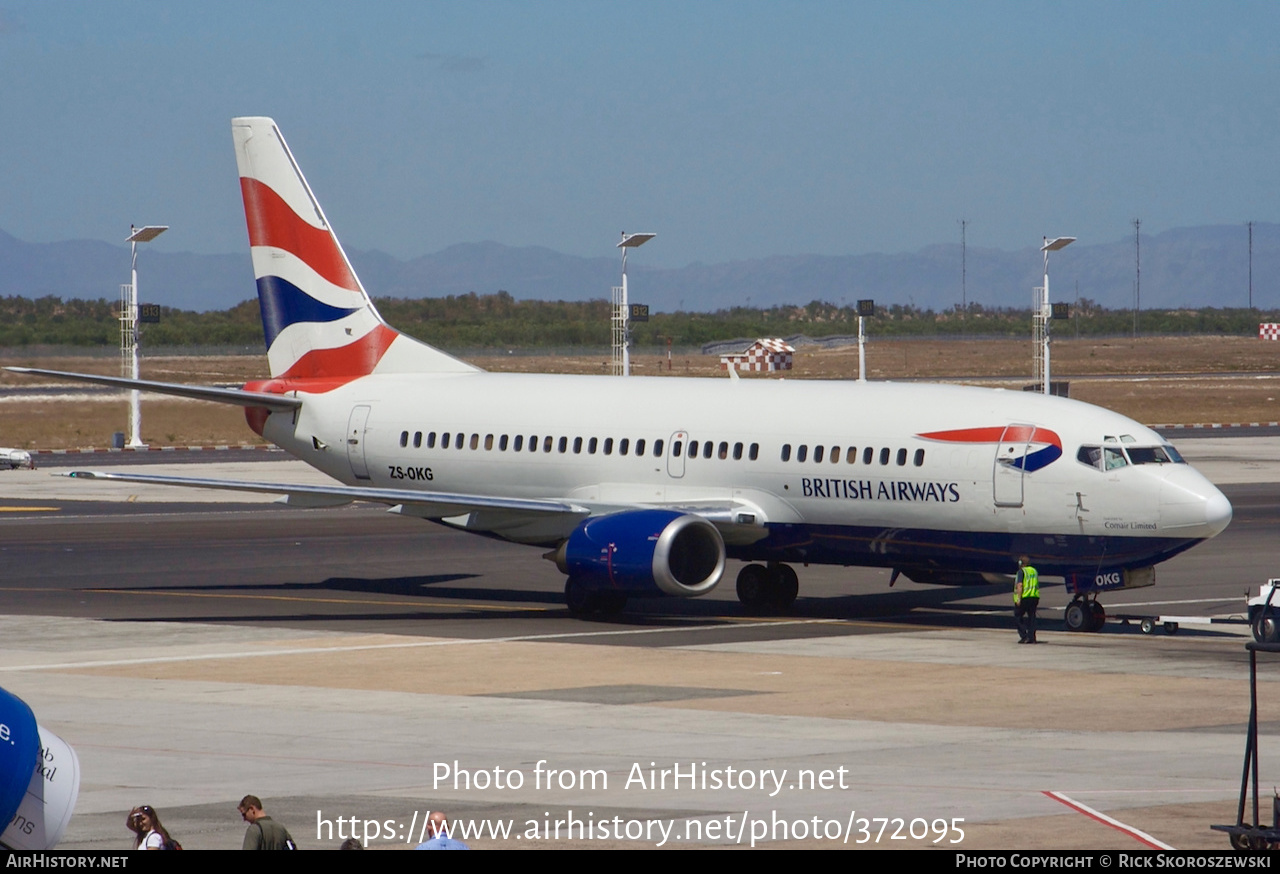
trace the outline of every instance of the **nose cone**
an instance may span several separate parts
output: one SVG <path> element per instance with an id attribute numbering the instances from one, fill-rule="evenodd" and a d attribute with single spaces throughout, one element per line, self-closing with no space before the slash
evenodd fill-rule
<path id="1" fill-rule="evenodd" d="M 1230 503 L 1220 490 L 1195 469 L 1182 464 L 1168 470 L 1160 488 L 1161 529 L 1202 538 L 1214 537 L 1226 528 L 1232 519 L 1233 511 Z"/>
<path id="2" fill-rule="evenodd" d="M 1212 533 L 1207 536 L 1214 536 L 1226 528 L 1232 519 L 1233 509 L 1228 499 L 1215 487 L 1211 495 L 1206 498 L 1204 506 L 1205 524 L 1210 528 Z"/>

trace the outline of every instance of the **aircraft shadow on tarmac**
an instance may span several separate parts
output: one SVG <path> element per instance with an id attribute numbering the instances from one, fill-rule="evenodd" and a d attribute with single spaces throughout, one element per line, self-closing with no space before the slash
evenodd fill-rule
<path id="1" fill-rule="evenodd" d="M 524 613 L 566 614 L 562 591 L 465 584 L 493 577 L 475 572 L 377 578 L 333 577 L 315 582 L 286 582 L 267 585 L 253 584 L 169 586 L 157 587 L 156 592 L 220 596 L 232 599 L 243 592 L 248 611 L 207 614 L 186 612 L 183 616 L 144 616 L 120 621 L 254 622 L 352 622 L 500 620 Z M 891 620 L 897 624 L 940 627 L 1013 629 L 1012 609 L 973 601 L 1004 593 L 1003 586 L 962 586 L 901 589 L 866 593 L 801 597 L 785 613 L 755 614 L 725 596 L 696 599 L 631 599 L 622 614 L 583 617 L 583 623 L 646 627 L 733 623 L 748 619 L 851 620 Z M 289 602 L 314 600 L 318 609 L 305 611 L 289 610 Z M 1060 619 L 1041 616 L 1041 628 L 1060 627 Z M 342 593 L 374 597 L 344 602 L 332 596 Z M 279 613 L 267 607 L 278 599 Z M 439 605 L 411 603 L 419 599 Z"/>

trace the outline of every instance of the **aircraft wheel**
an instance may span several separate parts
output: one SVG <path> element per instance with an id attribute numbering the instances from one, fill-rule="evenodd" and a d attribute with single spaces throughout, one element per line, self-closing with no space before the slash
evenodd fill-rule
<path id="1" fill-rule="evenodd" d="M 1075 599 L 1068 604 L 1064 613 L 1064 621 L 1068 631 L 1079 632 L 1086 630 L 1092 619 L 1092 614 L 1086 602 L 1080 599 Z"/>
<path id="2" fill-rule="evenodd" d="M 598 592 L 596 596 L 599 612 L 604 615 L 612 616 L 620 614 L 624 611 L 628 598 L 626 594 L 622 592 Z"/>
<path id="3" fill-rule="evenodd" d="M 738 575 L 736 583 L 736 592 L 741 603 L 750 610 L 758 610 L 766 605 L 771 587 L 768 569 L 764 566 L 757 564 L 748 564 L 742 568 Z"/>
<path id="4" fill-rule="evenodd" d="M 1262 643 L 1273 643 L 1280 642 L 1280 624 L 1274 616 L 1265 616 L 1260 613 L 1252 622 L 1253 635 L 1256 641 Z"/>
<path id="5" fill-rule="evenodd" d="M 594 600 L 593 594 L 580 578 L 569 577 L 565 585 L 565 599 L 569 612 L 576 616 L 582 616 L 591 612 Z"/>
<path id="6" fill-rule="evenodd" d="M 776 567 L 776 581 L 774 602 L 778 609 L 783 610 L 789 609 L 793 604 L 798 594 L 799 585 L 798 576 L 791 566 L 783 564 Z"/>
<path id="7" fill-rule="evenodd" d="M 1105 607 L 1096 601 L 1089 601 L 1090 618 L 1089 631 L 1094 632 L 1100 631 L 1104 626 L 1106 619 Z"/>

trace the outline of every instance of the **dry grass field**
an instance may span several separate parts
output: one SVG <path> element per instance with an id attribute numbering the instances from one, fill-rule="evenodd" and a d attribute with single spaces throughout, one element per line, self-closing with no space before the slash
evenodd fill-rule
<path id="1" fill-rule="evenodd" d="M 1071 397 L 1113 409 L 1147 424 L 1280 421 L 1280 344 L 1239 337 L 1153 337 L 1135 339 L 1061 339 L 1053 345 L 1053 377 L 1071 382 Z M 58 395 L 33 392 L 33 387 L 55 383 L 0 371 L 0 445 L 40 449 L 107 447 L 114 432 L 127 430 L 127 395 L 81 393 Z M 1030 340 L 872 340 L 867 345 L 868 377 L 875 380 L 923 379 L 1017 388 L 1031 380 L 1032 365 Z M 143 440 L 153 445 L 243 444 L 257 441 L 237 407 L 143 396 Z M 142 377 L 161 381 L 234 384 L 265 376 L 265 356 L 143 358 Z M 487 370 L 599 374 L 607 372 L 608 360 L 603 354 L 575 357 L 498 355 L 470 359 Z M 857 377 L 857 348 L 801 349 L 788 379 L 848 379 Z M 715 356 L 675 355 L 669 372 L 664 356 L 634 355 L 633 374 L 669 377 L 700 376 L 726 378 Z M 0 363 L 106 374 L 119 372 L 116 357 L 59 358 L 10 356 Z M 744 377 L 777 379 L 777 374 Z"/>

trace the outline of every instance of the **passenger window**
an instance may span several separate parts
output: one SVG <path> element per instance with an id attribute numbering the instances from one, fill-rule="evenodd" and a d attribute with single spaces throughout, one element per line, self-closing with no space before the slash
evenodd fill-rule
<path id="1" fill-rule="evenodd" d="M 544 437 L 543 444 L 543 453 L 551 453 L 553 449 L 554 438 L 549 435 Z M 561 438 L 563 442 L 565 438 Z"/>
<path id="2" fill-rule="evenodd" d="M 907 461 L 907 450 L 904 448 L 898 448 L 896 456 L 896 462 L 898 466 L 905 466 Z"/>
<path id="3" fill-rule="evenodd" d="M 619 454 L 623 456 L 628 455 L 629 445 L 629 438 L 622 438 L 619 442 Z M 643 450 L 643 446 L 642 443 L 637 443 L 637 454 L 641 454 Z M 606 444 L 606 453 L 607 449 L 608 444 Z"/>
<path id="4" fill-rule="evenodd" d="M 673 457 L 680 457 L 683 446 L 681 441 L 678 440 L 673 443 L 672 452 Z M 661 441 L 660 440 L 655 443 L 655 455 L 660 454 Z"/>
<path id="5" fill-rule="evenodd" d="M 484 446 L 486 451 L 492 451 L 494 443 L 494 435 L 490 434 L 485 436 Z"/>
<path id="6" fill-rule="evenodd" d="M 882 448 L 880 452 L 880 465 L 888 465 L 890 460 L 890 448 Z"/>
<path id="7" fill-rule="evenodd" d="M 807 445 L 802 444 L 798 448 L 796 457 L 798 462 L 802 463 L 806 461 L 808 452 Z"/>
<path id="8" fill-rule="evenodd" d="M 697 456 L 699 443 L 695 440 L 691 440 L 688 444 L 687 458 L 696 458 Z"/>
<path id="9" fill-rule="evenodd" d="M 758 456 L 759 449 L 759 445 L 756 443 L 752 443 L 749 450 L 749 459 L 753 461 L 757 460 Z"/>
<path id="10" fill-rule="evenodd" d="M 598 438 L 593 437 L 588 440 L 588 454 L 596 454 L 598 447 Z"/>
<path id="11" fill-rule="evenodd" d="M 479 434 L 471 434 L 470 447 L 473 451 L 474 450 L 478 449 L 479 443 Z"/>
<path id="12" fill-rule="evenodd" d="M 663 453 L 664 441 L 661 439 L 655 440 L 653 452 L 654 457 L 662 457 Z M 679 454 L 678 450 L 674 453 L 677 455 Z M 641 453 L 641 448 L 636 451 Z M 641 445 L 644 441 L 640 441 Z"/>
<path id="13" fill-rule="evenodd" d="M 704 459 L 709 459 L 712 457 L 713 447 L 712 441 L 705 441 L 703 445 L 703 452 L 702 454 Z"/>
<path id="14" fill-rule="evenodd" d="M 784 463 L 790 461 L 791 453 L 791 444 L 784 444 L 781 451 L 781 459 Z"/>
<path id="15" fill-rule="evenodd" d="M 847 451 L 847 464 L 856 464 L 858 453 L 856 447 L 850 446 Z"/>
<path id="16" fill-rule="evenodd" d="M 558 443 L 558 451 L 562 454 L 566 453 L 568 448 L 568 438 L 564 436 L 560 436 Z M 579 439 L 579 445 L 580 443 L 580 437 Z"/>
<path id="17" fill-rule="evenodd" d="M 435 448 L 436 442 L 437 437 L 436 432 L 429 432 L 427 439 L 427 448 L 431 449 Z"/>
<path id="18" fill-rule="evenodd" d="M 613 450 L 613 444 L 614 442 L 612 438 L 605 438 L 603 446 L 603 454 L 607 456 L 611 455 Z"/>
<path id="19" fill-rule="evenodd" d="M 834 464 L 840 462 L 841 448 L 838 446 L 832 446 L 830 453 L 830 461 Z"/>
<path id="20" fill-rule="evenodd" d="M 574 439 L 573 450 L 574 454 L 581 454 L 582 449 L 583 445 L 583 440 L 581 437 L 577 437 Z"/>
<path id="21" fill-rule="evenodd" d="M 535 435 L 529 437 L 528 452 L 536 452 L 538 445 L 538 437 Z"/>
<path id="22" fill-rule="evenodd" d="M 872 447 L 865 447 L 863 455 L 863 465 L 869 465 L 873 463 L 874 451 Z"/>
<path id="23" fill-rule="evenodd" d="M 741 460 L 743 453 L 743 445 L 740 441 L 734 444 L 733 456 L 734 460 Z"/>
<path id="24" fill-rule="evenodd" d="M 513 442 L 513 451 L 518 452 L 522 451 L 523 445 L 523 435 L 516 435 Z"/>
<path id="25" fill-rule="evenodd" d="M 822 462 L 824 455 L 824 448 L 821 444 L 814 447 L 814 457 L 813 459 L 815 463 Z"/>
<path id="26" fill-rule="evenodd" d="M 400 436 L 400 447 L 407 447 L 408 441 L 408 432 L 404 430 Z"/>
<path id="27" fill-rule="evenodd" d="M 503 434 L 500 438 L 499 443 L 499 450 L 503 452 L 507 451 L 508 447 L 508 435 Z"/>
<path id="28" fill-rule="evenodd" d="M 728 443 L 723 441 L 719 445 L 717 452 L 718 457 L 720 460 L 724 460 L 728 458 Z"/>
<path id="29" fill-rule="evenodd" d="M 457 432 L 455 439 L 455 449 L 462 450 L 465 445 L 465 432 Z"/>
<path id="30" fill-rule="evenodd" d="M 914 466 L 919 467 L 923 465 L 925 454 L 925 450 L 921 449 L 917 449 L 915 452 L 913 462 Z"/>
<path id="31" fill-rule="evenodd" d="M 419 431 L 414 434 L 413 442 L 414 448 L 421 448 L 422 442 L 422 432 Z"/>
<path id="32" fill-rule="evenodd" d="M 638 456 L 643 456 L 645 449 L 645 441 L 642 437 L 641 439 L 637 439 L 635 447 L 635 454 Z"/>

